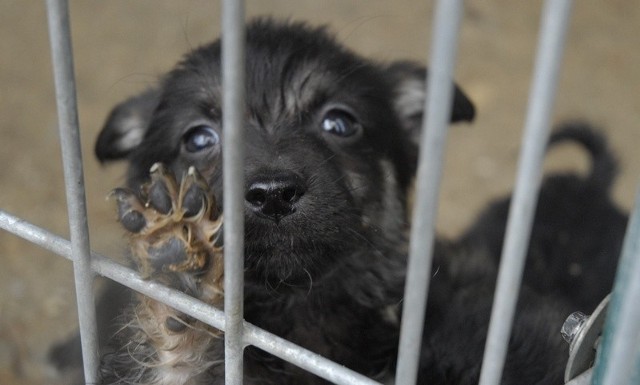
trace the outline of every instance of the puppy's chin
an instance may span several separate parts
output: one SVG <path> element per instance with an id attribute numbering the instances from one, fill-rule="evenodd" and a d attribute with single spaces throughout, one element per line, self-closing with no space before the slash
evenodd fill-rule
<path id="1" fill-rule="evenodd" d="M 307 291 L 318 285 L 327 276 L 327 272 L 334 270 L 341 262 L 349 258 L 363 242 L 361 218 L 354 209 L 330 202 L 323 202 L 316 204 L 301 204 L 296 212 L 283 218 L 278 222 L 262 218 L 250 213 L 245 218 L 245 273 L 247 284 L 259 285 L 268 289 L 275 289 L 279 292 L 299 289 Z"/>
<path id="2" fill-rule="evenodd" d="M 311 243 L 288 237 L 279 241 L 264 243 L 252 239 L 249 245 L 245 245 L 246 277 L 248 284 L 265 288 L 272 292 L 285 293 L 300 290 L 307 292 L 323 280 L 327 272 L 337 264 L 337 257 L 342 253 L 330 245 L 315 241 Z"/>

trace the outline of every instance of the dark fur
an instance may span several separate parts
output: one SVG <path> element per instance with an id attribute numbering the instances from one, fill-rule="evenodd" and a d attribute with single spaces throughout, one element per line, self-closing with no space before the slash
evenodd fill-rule
<path id="1" fill-rule="evenodd" d="M 517 310 L 502 384 L 562 384 L 569 346 L 559 336 L 560 327 L 569 314 L 578 309 L 589 315 L 611 290 L 628 216 L 611 201 L 610 190 L 617 167 L 603 136 L 585 122 L 569 122 L 557 128 L 550 140 L 552 146 L 566 141 L 581 144 L 591 157 L 591 171 L 582 176 L 572 172 L 552 174 L 544 178 L 540 190 Z M 493 201 L 462 236 L 451 242 L 441 242 L 434 269 L 440 269 L 433 279 L 427 315 L 421 384 L 476 384 L 479 374 L 507 218 L 510 197 Z"/>
<path id="2" fill-rule="evenodd" d="M 276 221 L 258 215 L 249 204 L 245 210 L 246 232 L 245 249 L 246 259 L 245 316 L 248 321 L 380 381 L 394 370 L 398 336 L 398 307 L 402 300 L 407 244 L 406 198 L 416 165 L 418 137 L 424 97 L 426 70 L 412 63 L 379 64 L 364 59 L 339 46 L 325 31 L 300 24 L 257 20 L 247 29 L 246 172 L 247 189 L 257 181 L 276 180 L 283 174 L 294 176 L 305 192 L 295 204 L 295 212 Z M 584 178 L 573 175 L 552 176 L 544 182 L 532 242 L 532 249 L 505 371 L 505 384 L 559 384 L 568 352 L 557 332 L 568 312 L 597 303 L 609 289 L 619 243 L 619 229 L 603 245 L 580 243 L 584 236 L 597 242 L 598 229 L 574 217 L 601 206 L 603 215 L 621 227 L 626 219 L 609 201 L 608 190 L 611 179 L 602 179 L 613 171 L 605 168 Z M 125 158 L 129 161 L 128 185 L 135 188 L 146 180 L 151 164 L 162 161 L 180 176 L 189 165 L 195 165 L 206 178 L 221 202 L 221 151 L 217 145 L 195 154 L 185 150 L 184 134 L 195 125 L 207 124 L 220 133 L 221 118 L 220 43 L 216 42 L 191 52 L 156 88 L 116 106 L 99 138 L 95 150 L 100 161 Z M 424 340 L 420 384 L 465 384 L 477 381 L 501 244 L 507 202 L 493 204 L 464 236 L 454 242 L 438 241 Z M 246 350 L 246 384 L 301 384 L 324 383 L 318 378 L 251 347 Z M 106 383 L 128 383 L 149 370 L 139 366 L 124 349 L 110 355 L 103 368 Z M 354 136 L 342 138 L 323 131 L 320 126 L 328 111 L 336 108 L 349 114 L 363 129 Z M 589 131 L 576 130 L 565 135 L 583 142 L 594 157 L 594 170 L 598 170 L 607 155 L 601 137 Z M 452 122 L 472 119 L 475 111 L 466 96 L 456 86 Z M 566 267 L 573 262 L 583 264 L 583 276 L 572 278 L 581 290 L 566 290 Z M 215 365 L 193 382 L 198 384 L 221 383 L 222 365 Z M 591 260 L 607 268 L 607 278 L 593 290 Z M 219 355 L 220 346 L 210 348 Z"/>
<path id="3" fill-rule="evenodd" d="M 262 20 L 253 23 L 247 30 L 247 119 L 245 172 L 248 190 L 255 181 L 270 181 L 282 174 L 294 174 L 301 182 L 305 193 L 296 205 L 296 212 L 276 222 L 254 214 L 248 204 L 245 216 L 246 320 L 370 376 L 381 375 L 393 365 L 397 340 L 397 326 L 385 317 L 388 308 L 395 308 L 400 301 L 404 276 L 406 216 L 404 209 L 406 192 L 414 172 L 416 151 L 409 135 L 421 110 L 400 116 L 399 110 L 413 106 L 393 104 L 409 89 L 401 89 L 402 81 L 412 80 L 423 86 L 426 73 L 414 64 L 406 63 L 386 66 L 367 61 L 341 47 L 322 29 L 313 29 L 301 24 L 280 24 Z M 206 178 L 217 196 L 221 197 L 221 150 L 217 147 L 195 154 L 185 151 L 182 137 L 191 126 L 205 123 L 219 130 L 221 122 L 220 44 L 216 42 L 190 53 L 178 67 L 166 76 L 159 89 L 129 100 L 115 109 L 95 147 L 100 160 L 120 157 L 127 152 L 126 146 L 116 145 L 122 136 L 123 116 L 151 117 L 149 121 L 141 120 L 145 138 L 127 154 L 130 162 L 129 185 L 134 188 L 144 182 L 153 163 L 162 162 L 179 175 L 190 165 L 195 165 Z M 268 358 L 254 348 L 248 348 L 246 366 L 247 378 L 264 383 L 310 383 L 316 380 L 281 361 Z M 341 137 L 321 131 L 323 115 L 336 108 L 351 115 L 364 129 L 352 137 Z M 473 107 L 461 91 L 457 90 L 453 120 L 470 120 L 473 115 Z M 139 111 L 154 105 L 148 101 L 155 99 L 153 114 Z"/>

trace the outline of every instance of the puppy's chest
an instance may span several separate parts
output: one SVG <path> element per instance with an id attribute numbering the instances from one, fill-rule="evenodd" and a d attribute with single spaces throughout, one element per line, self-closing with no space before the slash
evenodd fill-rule
<path id="1" fill-rule="evenodd" d="M 349 330 L 355 327 L 361 330 L 362 326 L 356 314 L 360 314 L 360 309 L 355 308 L 349 309 L 342 304 L 330 303 L 319 305 L 311 299 L 290 301 L 287 305 L 280 304 L 270 308 L 261 306 L 257 309 L 248 310 L 247 319 L 254 324 L 290 341 L 312 350 L 317 353 L 327 356 L 331 355 L 332 349 L 343 344 L 349 339 Z"/>
<path id="2" fill-rule="evenodd" d="M 385 357 L 392 357 L 388 353 L 395 348 L 396 340 L 392 337 L 395 333 L 391 330 L 381 329 L 381 325 L 386 324 L 377 311 L 366 309 L 350 301 L 327 302 L 320 306 L 311 300 L 291 304 L 271 314 L 253 315 L 254 319 L 248 319 L 252 323 L 324 357 L 328 358 L 359 372 L 370 375 L 379 374 L 387 364 Z M 285 372 L 293 375 L 297 382 L 301 376 L 307 379 L 304 383 L 311 384 L 324 384 L 325 382 L 309 374 L 290 364 L 280 361 L 276 363 L 271 358 L 258 358 L 272 373 Z"/>

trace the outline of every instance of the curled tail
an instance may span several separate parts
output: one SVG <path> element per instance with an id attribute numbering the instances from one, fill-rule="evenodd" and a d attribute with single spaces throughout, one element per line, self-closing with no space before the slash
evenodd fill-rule
<path id="1" fill-rule="evenodd" d="M 584 121 L 570 121 L 558 125 L 550 137 L 549 146 L 550 147 L 563 142 L 574 142 L 580 144 L 587 150 L 591 157 L 591 171 L 587 179 L 609 191 L 617 174 L 618 168 L 618 164 L 616 159 L 610 150 L 607 140 L 601 130 Z"/>

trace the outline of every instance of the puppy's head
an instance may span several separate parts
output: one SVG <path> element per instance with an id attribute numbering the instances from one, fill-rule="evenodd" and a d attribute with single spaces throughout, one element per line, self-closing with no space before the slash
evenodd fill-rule
<path id="1" fill-rule="evenodd" d="M 337 44 L 325 31 L 298 24 L 257 20 L 247 27 L 246 67 L 245 250 L 248 279 L 260 282 L 295 284 L 318 279 L 359 250 L 399 244 L 405 225 L 405 192 L 415 169 L 417 147 L 415 142 L 421 121 L 427 70 L 406 62 L 382 65 L 365 60 Z M 192 164 L 208 179 L 216 196 L 221 197 L 222 146 L 224 142 L 222 127 L 222 93 L 220 41 L 189 53 L 163 80 L 159 86 L 120 104 L 113 110 L 96 144 L 96 154 L 101 161 L 125 158 L 129 161 L 129 183 L 133 188 L 143 183 L 153 162 L 163 162 L 179 176 Z M 456 86 L 452 121 L 471 120 L 475 109 L 466 97 Z"/>

